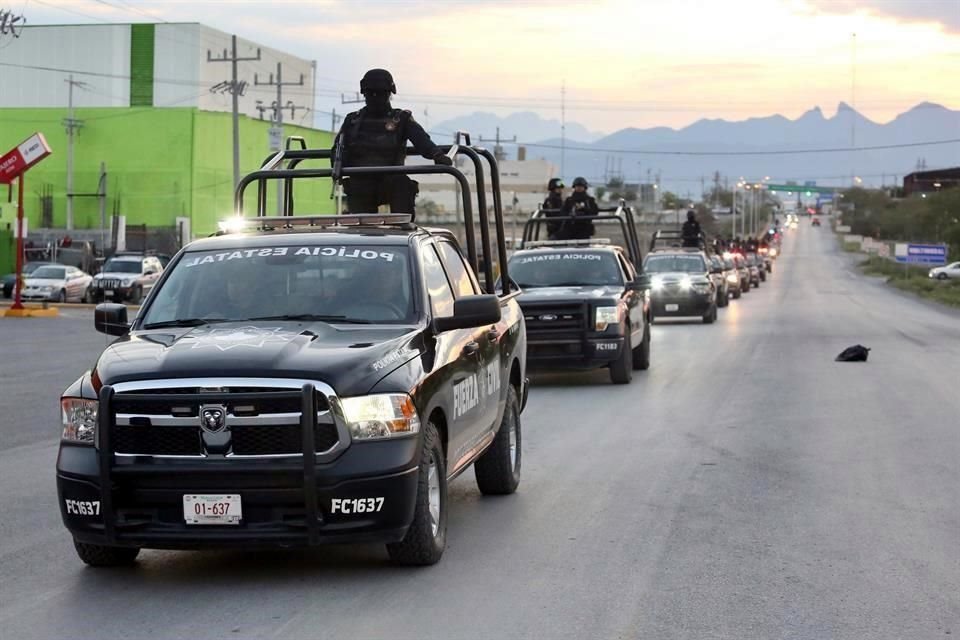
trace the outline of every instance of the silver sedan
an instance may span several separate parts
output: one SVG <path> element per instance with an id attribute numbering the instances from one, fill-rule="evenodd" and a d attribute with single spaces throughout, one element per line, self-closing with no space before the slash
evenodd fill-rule
<path id="1" fill-rule="evenodd" d="M 91 299 L 89 289 L 93 278 L 89 274 L 67 265 L 48 265 L 36 269 L 24 282 L 22 296 L 23 300 L 45 300 L 63 302 L 87 302 Z"/>

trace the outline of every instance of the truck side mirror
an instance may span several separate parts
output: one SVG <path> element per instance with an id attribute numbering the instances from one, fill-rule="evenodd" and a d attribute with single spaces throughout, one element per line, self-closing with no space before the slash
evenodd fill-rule
<path id="1" fill-rule="evenodd" d="M 628 289 L 635 291 L 643 291 L 651 288 L 651 277 L 647 274 L 641 274 L 628 284 Z"/>
<path id="2" fill-rule="evenodd" d="M 108 303 L 103 303 L 95 306 L 95 329 L 99 332 L 109 335 L 120 336 L 125 335 L 129 330 L 128 313 L 127 308 L 124 304 Z"/>
<path id="3" fill-rule="evenodd" d="M 453 316 L 434 319 L 434 328 L 437 333 L 455 329 L 470 328 L 494 324 L 501 320 L 501 311 L 500 300 L 496 295 L 486 294 L 482 295 L 467 296 L 455 301 Z"/>

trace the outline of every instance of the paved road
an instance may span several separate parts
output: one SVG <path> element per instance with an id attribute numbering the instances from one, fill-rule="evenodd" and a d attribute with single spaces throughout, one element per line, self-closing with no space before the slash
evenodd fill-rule
<path id="1" fill-rule="evenodd" d="M 137 569 L 93 570 L 81 566 L 59 522 L 53 482 L 58 392 L 94 358 L 104 339 L 91 331 L 89 317 L 0 322 L 0 402 L 4 418 L 0 428 L 0 628 L 6 638 L 522 638 L 935 638 L 960 634 L 960 316 L 908 299 L 854 273 L 849 256 L 837 252 L 828 231 L 805 227 L 790 235 L 771 281 L 722 312 L 717 325 L 673 324 L 655 327 L 652 368 L 627 387 L 610 386 L 605 374 L 538 376 L 524 420 L 524 480 L 517 496 L 482 500 L 469 475 L 453 483 L 448 550 L 439 566 L 416 570 L 391 567 L 380 547 L 367 546 L 278 553 L 206 552 L 202 553 L 145 552 Z M 874 348 L 868 364 L 833 363 L 836 352 L 857 341 Z"/>

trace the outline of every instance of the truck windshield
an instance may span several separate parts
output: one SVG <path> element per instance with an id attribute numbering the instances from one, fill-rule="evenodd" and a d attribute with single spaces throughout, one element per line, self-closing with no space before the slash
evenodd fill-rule
<path id="1" fill-rule="evenodd" d="M 122 273 L 139 274 L 141 271 L 141 260 L 133 260 L 111 259 L 106 262 L 103 269 L 103 273 Z"/>
<path id="2" fill-rule="evenodd" d="M 407 247 L 397 246 L 325 245 L 242 248 L 187 253 L 174 266 L 143 317 L 142 327 L 200 324 L 204 321 L 240 321 L 257 319 L 324 320 L 330 321 L 399 324 L 411 323 L 415 317 Z"/>
<path id="3" fill-rule="evenodd" d="M 648 256 L 644 263 L 644 270 L 649 273 L 702 273 L 707 270 L 703 260 L 700 256 L 695 255 L 691 256 L 685 255 L 655 255 Z"/>
<path id="4" fill-rule="evenodd" d="M 529 253 L 516 255 L 509 262 L 510 277 L 523 288 L 562 286 L 618 286 L 623 284 L 623 278 L 615 257 L 612 253 L 592 251 L 559 251 L 545 252 L 538 251 Z"/>

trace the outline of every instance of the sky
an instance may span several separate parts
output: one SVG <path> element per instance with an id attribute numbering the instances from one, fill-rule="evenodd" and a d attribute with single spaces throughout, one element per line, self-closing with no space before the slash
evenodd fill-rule
<path id="1" fill-rule="evenodd" d="M 199 22 L 317 62 L 318 109 L 343 111 L 339 94 L 358 91 L 359 78 L 368 67 L 386 67 L 393 72 L 399 92 L 394 102 L 433 122 L 480 110 L 506 115 L 518 111 L 532 111 L 559 120 L 563 104 L 566 119 L 606 134 L 624 127 L 684 126 L 702 118 L 746 119 L 779 113 L 792 119 L 818 105 L 829 118 L 842 100 L 876 122 L 885 122 L 924 100 L 960 110 L 960 0 L 596 0 L 592 2 L 529 0 L 0 0 L 0 7 L 25 15 L 29 24 L 109 22 Z"/>

